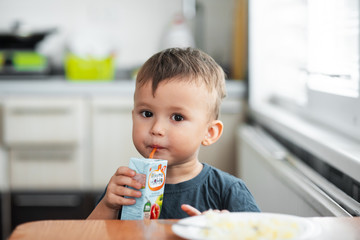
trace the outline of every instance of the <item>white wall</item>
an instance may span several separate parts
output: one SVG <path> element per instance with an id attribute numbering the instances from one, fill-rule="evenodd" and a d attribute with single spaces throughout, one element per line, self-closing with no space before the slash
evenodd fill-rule
<path id="1" fill-rule="evenodd" d="M 50 55 L 58 64 L 62 63 L 64 51 L 68 41 L 77 33 L 92 29 L 100 29 L 102 35 L 109 37 L 109 43 L 117 53 L 117 65 L 122 68 L 132 67 L 141 64 L 154 53 L 161 49 L 160 42 L 174 15 L 182 11 L 182 0 L 139 0 L 135 1 L 127 0 L 39 0 L 0 0 L 0 31 L 7 31 L 12 23 L 17 20 L 21 21 L 27 29 L 47 29 L 56 27 L 58 31 L 43 42 L 43 50 Z M 199 24 L 194 24 L 195 19 L 188 21 L 193 30 L 202 33 L 202 48 L 222 64 L 229 65 L 231 57 L 231 48 L 232 12 L 234 0 L 219 1 L 213 0 L 202 0 L 197 2 L 202 5 L 204 11 L 203 18 L 204 22 L 199 30 Z"/>

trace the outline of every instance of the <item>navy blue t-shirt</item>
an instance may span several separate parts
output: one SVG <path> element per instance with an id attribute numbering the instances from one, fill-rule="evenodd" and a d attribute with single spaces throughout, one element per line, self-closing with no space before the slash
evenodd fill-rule
<path id="1" fill-rule="evenodd" d="M 165 184 L 164 194 L 162 207 L 159 219 L 179 219 L 189 217 L 181 208 L 181 204 L 189 204 L 202 212 L 210 209 L 227 210 L 231 212 L 258 212 L 260 211 L 252 195 L 247 188 L 244 182 L 240 179 L 216 168 L 207 164 L 203 163 L 203 169 L 196 177 L 190 180 L 176 184 Z M 105 190 L 99 201 L 104 197 L 106 191 Z M 121 213 L 119 213 L 119 218 L 120 220 Z"/>
<path id="2" fill-rule="evenodd" d="M 178 219 L 188 217 L 188 215 L 180 209 L 182 204 L 188 204 L 196 208 L 201 212 L 211 209 L 217 209 L 221 210 L 225 209 L 231 212 L 258 212 L 260 211 L 253 197 L 242 180 L 207 164 L 203 163 L 203 168 L 199 175 L 190 180 L 176 184 L 165 184 L 164 194 L 162 208 L 160 215 L 160 219 Z"/>

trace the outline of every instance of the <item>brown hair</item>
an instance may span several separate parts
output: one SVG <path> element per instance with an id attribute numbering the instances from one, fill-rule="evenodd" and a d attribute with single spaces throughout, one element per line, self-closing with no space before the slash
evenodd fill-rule
<path id="1" fill-rule="evenodd" d="M 157 53 L 147 60 L 140 69 L 137 75 L 136 82 L 137 87 L 140 87 L 146 84 L 147 82 L 152 81 L 152 90 L 154 95 L 160 82 L 172 80 L 178 80 L 199 83 L 204 83 L 210 93 L 216 93 L 216 99 L 214 109 L 214 116 L 216 120 L 219 116 L 219 112 L 222 99 L 226 96 L 225 83 L 225 75 L 223 69 L 216 63 L 214 59 L 207 54 L 197 49 L 189 48 L 169 48 Z"/>

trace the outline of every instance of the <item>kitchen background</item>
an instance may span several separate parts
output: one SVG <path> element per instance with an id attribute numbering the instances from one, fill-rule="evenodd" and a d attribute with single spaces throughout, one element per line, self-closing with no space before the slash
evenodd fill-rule
<path id="1" fill-rule="evenodd" d="M 118 0 L 90 1 L 86 0 L 62 1 L 31 0 L 27 1 L 1 0 L 0 5 L 0 209 L 0 236 L 5 239 L 18 224 L 39 219 L 55 219 L 86 218 L 114 172 L 120 165 L 128 165 L 129 157 L 138 156 L 131 139 L 131 111 L 136 71 L 146 59 L 160 50 L 172 46 L 195 46 L 207 52 L 223 67 L 227 74 L 228 95 L 221 111 L 221 118 L 227 126 L 220 142 L 213 146 L 201 150 L 201 159 L 235 175 L 236 171 L 236 134 L 234 130 L 243 119 L 245 90 L 244 79 L 246 75 L 246 1 L 240 0 L 219 1 L 215 0 L 142 0 L 138 1 Z"/>
<path id="2" fill-rule="evenodd" d="M 193 43 L 210 54 L 227 69 L 232 63 L 232 54 L 235 0 L 228 0 L 224 3 L 214 0 L 205 1 L 185 0 L 163 1 L 165 0 L 141 1 L 134 2 L 125 0 L 114 1 L 108 0 L 101 2 L 93 0 L 89 1 L 84 0 L 72 1 L 47 1 L 43 0 L 19 1 L 11 1 L 3 0 L 0 4 L 1 9 L 0 22 L 1 31 L 11 31 L 16 25 L 20 34 L 26 34 L 32 31 L 42 31 L 55 30 L 39 44 L 37 50 L 51 57 L 51 61 L 59 68 L 63 65 L 66 49 L 81 54 L 91 54 L 95 56 L 103 56 L 110 53 L 115 54 L 117 69 L 127 69 L 140 66 L 143 62 L 155 52 L 174 43 L 174 38 L 192 46 Z M 178 14 L 183 14 L 185 18 L 183 25 Z M 187 36 L 189 31 L 192 36 Z"/>
<path id="3" fill-rule="evenodd" d="M 169 46 L 195 46 L 209 53 L 226 70 L 228 95 L 222 106 L 220 118 L 225 124 L 224 133 L 219 142 L 200 151 L 200 159 L 244 179 L 262 211 L 308 216 L 360 216 L 360 89 L 359 72 L 360 6 L 358 0 L 174 0 L 131 1 L 119 0 L 88 1 L 0 0 L 0 36 L 10 36 L 11 41 L 1 41 L 0 64 L 0 235 L 4 238 L 20 223 L 40 219 L 84 218 L 89 214 L 117 166 L 128 164 L 128 158 L 138 155 L 131 141 L 131 112 L 136 70 L 152 54 Z M 35 48 L 25 51 L 20 46 L 31 33 L 44 33 L 48 36 Z"/>

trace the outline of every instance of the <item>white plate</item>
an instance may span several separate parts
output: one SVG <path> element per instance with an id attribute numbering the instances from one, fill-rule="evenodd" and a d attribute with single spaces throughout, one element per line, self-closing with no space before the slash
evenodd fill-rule
<path id="1" fill-rule="evenodd" d="M 298 227 L 295 236 L 287 239 L 295 240 L 312 239 L 320 232 L 320 227 L 313 222 L 309 219 L 295 216 L 282 214 L 262 213 L 237 212 L 235 213 L 230 213 L 216 214 L 216 218 L 229 222 L 239 223 L 240 222 L 248 223 L 250 221 L 265 224 L 269 221 L 277 220 L 281 223 L 295 223 Z M 194 239 L 199 240 L 210 239 L 212 238 L 204 236 L 204 230 L 200 227 L 205 227 L 208 221 L 206 215 L 201 215 L 197 216 L 181 219 L 178 223 L 173 225 L 172 229 L 175 234 L 186 239 Z M 236 239 L 242 239 L 237 237 Z"/>

